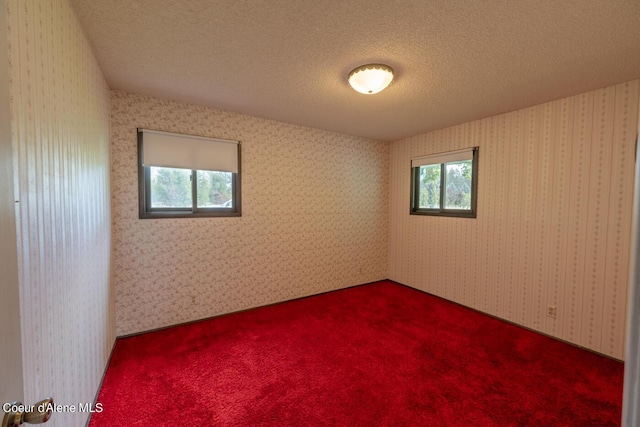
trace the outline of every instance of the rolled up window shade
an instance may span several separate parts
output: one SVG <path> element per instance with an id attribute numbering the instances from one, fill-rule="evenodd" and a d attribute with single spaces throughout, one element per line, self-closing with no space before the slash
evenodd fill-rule
<path id="1" fill-rule="evenodd" d="M 238 173 L 238 141 L 232 141 L 150 130 L 140 129 L 143 139 L 142 162 L 144 166 L 179 168 Z"/>
<path id="2" fill-rule="evenodd" d="M 411 168 L 435 164 L 455 162 L 472 160 L 475 148 L 466 149 L 453 151 L 414 158 L 411 161 Z"/>

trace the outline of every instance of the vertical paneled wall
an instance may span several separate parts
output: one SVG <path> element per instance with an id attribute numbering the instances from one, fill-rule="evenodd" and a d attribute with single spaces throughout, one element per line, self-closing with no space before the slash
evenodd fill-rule
<path id="1" fill-rule="evenodd" d="M 4 403 L 22 399 L 23 391 L 21 334 L 20 329 L 19 285 L 18 278 L 14 188 L 13 173 L 13 151 L 11 131 L 8 61 L 7 53 L 8 49 L 6 13 L 6 0 L 0 0 L 0 279 L 0 405 Z M 4 414 L 0 409 L 0 417 Z"/>
<path id="2" fill-rule="evenodd" d="M 67 0 L 8 0 L 9 63 L 17 223 L 25 399 L 29 404 L 51 394 L 58 404 L 74 405 L 93 401 L 114 340 L 114 322 L 110 283 L 109 112 L 109 90 L 80 27 Z M 55 413 L 48 426 L 83 426 L 89 413 Z"/>
<path id="3" fill-rule="evenodd" d="M 112 152 L 114 271 L 116 296 L 117 334 L 123 335 L 383 279 L 387 278 L 389 144 L 210 108 L 114 91 L 112 95 Z M 242 217 L 138 219 L 137 127 L 241 141 Z"/>
<path id="4" fill-rule="evenodd" d="M 541 105 L 409 138 L 392 143 L 390 170 L 390 238 L 389 275 L 391 279 L 548 334 L 617 358 L 623 359 L 632 205 L 632 197 L 638 110 L 639 82 L 633 81 Z M 410 162 L 412 157 L 473 146 L 480 146 L 479 168 L 478 215 L 475 219 L 409 216 Z M 547 306 L 557 306 L 557 318 L 547 317 Z"/>

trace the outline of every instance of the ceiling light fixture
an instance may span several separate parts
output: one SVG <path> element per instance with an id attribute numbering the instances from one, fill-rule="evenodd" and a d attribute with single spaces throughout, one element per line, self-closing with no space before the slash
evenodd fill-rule
<path id="1" fill-rule="evenodd" d="M 383 64 L 367 64 L 356 68 L 349 73 L 348 82 L 353 89 L 364 94 L 374 94 L 383 90 L 390 85 L 394 78 L 394 73 L 392 68 Z"/>

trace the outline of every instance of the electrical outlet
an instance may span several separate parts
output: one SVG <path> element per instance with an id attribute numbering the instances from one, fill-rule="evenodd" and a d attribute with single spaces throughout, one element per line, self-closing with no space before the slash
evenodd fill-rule
<path id="1" fill-rule="evenodd" d="M 556 318 L 557 314 L 557 307 L 555 306 L 549 305 L 547 309 L 547 316 L 552 318 Z"/>

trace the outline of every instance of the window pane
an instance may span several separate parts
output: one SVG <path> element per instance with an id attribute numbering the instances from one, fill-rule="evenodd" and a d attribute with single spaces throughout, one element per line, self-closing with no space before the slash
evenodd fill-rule
<path id="1" fill-rule="evenodd" d="M 197 206 L 204 208 L 233 208 L 232 173 L 226 172 L 203 171 L 197 170 Z"/>
<path id="2" fill-rule="evenodd" d="M 151 186 L 151 208 L 192 208 L 191 174 L 191 170 L 159 167 L 150 167 Z"/>
<path id="3" fill-rule="evenodd" d="M 432 164 L 434 165 L 421 166 L 419 169 L 419 178 L 420 182 L 419 195 L 419 208 L 434 209 L 440 209 L 440 192 L 441 172 L 441 168 L 440 164 Z"/>
<path id="4" fill-rule="evenodd" d="M 445 196 L 444 209 L 458 209 L 471 210 L 471 193 L 472 171 L 472 160 L 467 161 L 462 161 L 449 163 L 445 163 L 446 176 L 445 177 Z"/>

